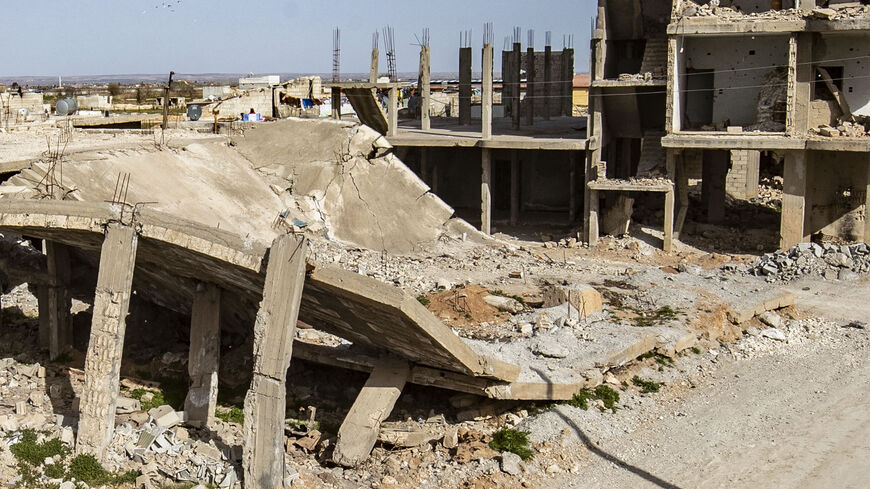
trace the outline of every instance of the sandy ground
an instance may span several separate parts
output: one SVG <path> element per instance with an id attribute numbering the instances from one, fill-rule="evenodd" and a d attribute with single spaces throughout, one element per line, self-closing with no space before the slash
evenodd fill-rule
<path id="1" fill-rule="evenodd" d="M 666 392 L 644 417 L 649 420 L 636 429 L 603 439 L 584 441 L 588 452 L 580 469 L 554 484 L 552 480 L 540 487 L 644 487 L 677 488 L 754 487 L 849 488 L 868 487 L 870 468 L 870 330 L 842 327 L 850 321 L 866 320 L 870 293 L 870 281 L 854 282 L 805 282 L 789 286 L 810 312 L 833 320 L 836 326 L 820 341 L 791 345 L 748 359 L 722 358 L 713 374 L 695 382 L 696 388 Z"/>

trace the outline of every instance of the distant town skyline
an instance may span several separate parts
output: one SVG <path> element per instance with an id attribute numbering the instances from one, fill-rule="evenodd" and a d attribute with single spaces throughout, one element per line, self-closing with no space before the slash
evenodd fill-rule
<path id="1" fill-rule="evenodd" d="M 315 11 L 311 3 L 294 0 L 261 0 L 254 2 L 237 2 L 226 0 L 79 0 L 74 5 L 58 0 L 37 0 L 4 4 L 4 15 L 10 22 L 0 32 L 0 41 L 6 47 L 0 54 L 0 78 L 23 76 L 67 77 L 91 75 L 156 74 L 174 70 L 180 73 L 324 73 L 332 72 L 332 28 L 341 28 L 341 72 L 368 72 L 373 33 L 390 24 L 394 29 L 398 72 L 417 71 L 419 46 L 416 39 L 424 28 L 429 28 L 433 72 L 456 72 L 460 32 L 471 29 L 475 71 L 479 70 L 483 23 L 494 23 L 494 48 L 499 51 L 515 26 L 522 27 L 522 47 L 526 47 L 528 29 L 535 29 L 535 47 L 543 50 L 545 31 L 551 31 L 553 49 L 561 50 L 564 36 L 572 36 L 575 49 L 575 72 L 588 72 L 590 24 L 596 2 L 592 0 L 554 0 L 539 4 L 507 0 L 496 3 L 446 0 L 430 5 L 388 1 L 375 3 L 344 0 L 332 2 Z M 386 72 L 385 53 L 381 42 L 381 72 Z M 500 71 L 500 56 L 495 57 L 495 71 Z"/>

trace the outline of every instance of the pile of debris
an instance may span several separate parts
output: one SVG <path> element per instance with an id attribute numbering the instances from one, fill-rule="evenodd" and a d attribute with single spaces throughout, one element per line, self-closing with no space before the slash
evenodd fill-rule
<path id="1" fill-rule="evenodd" d="M 730 19 L 745 17 L 762 20 L 773 19 L 781 20 L 790 18 L 798 20 L 802 17 L 803 13 L 800 9 L 794 9 L 772 10 L 761 12 L 745 13 L 739 10 L 739 7 L 730 7 L 723 4 L 731 4 L 729 0 L 722 2 L 719 0 L 711 0 L 707 3 L 703 4 L 699 4 L 690 0 L 683 1 L 683 9 L 679 13 L 683 17 L 716 17 Z"/>
<path id="2" fill-rule="evenodd" d="M 844 137 L 857 138 L 870 136 L 870 133 L 864 125 L 858 122 L 845 121 L 835 126 L 825 125 L 809 129 L 813 134 L 828 137 Z"/>
<path id="3" fill-rule="evenodd" d="M 768 253 L 756 259 L 750 270 L 753 275 L 766 276 L 769 282 L 793 280 L 802 276 L 820 276 L 827 280 L 853 280 L 857 278 L 857 274 L 870 272 L 870 247 L 864 243 L 848 245 L 839 245 L 828 243 L 822 245 L 815 243 L 800 243 L 786 251 L 780 250 L 773 253 Z"/>
<path id="4" fill-rule="evenodd" d="M 805 17 L 826 20 L 835 20 L 845 18 L 852 18 L 864 16 L 870 14 L 870 6 L 862 4 L 858 2 L 848 2 L 850 3 L 833 4 L 828 7 L 818 7 L 804 14 Z"/>

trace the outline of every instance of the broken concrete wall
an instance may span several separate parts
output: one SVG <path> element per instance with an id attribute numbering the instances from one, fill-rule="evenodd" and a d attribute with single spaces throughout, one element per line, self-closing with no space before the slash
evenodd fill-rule
<path id="1" fill-rule="evenodd" d="M 867 153 L 849 152 L 830 152 L 812 151 L 807 154 L 808 161 L 806 182 L 807 186 L 806 233 L 811 235 L 820 232 L 829 236 L 840 236 L 856 240 L 863 239 L 864 227 L 867 177 L 870 160 Z"/>
<path id="2" fill-rule="evenodd" d="M 773 9 L 771 0 L 721 0 L 718 6 L 729 8 L 746 14 L 766 12 Z M 788 9 L 795 8 L 795 0 L 781 0 L 781 9 Z M 710 4 L 709 0 L 706 1 L 701 1 L 695 2 L 701 5 Z"/>
<path id="3" fill-rule="evenodd" d="M 714 70 L 711 87 L 712 91 L 712 121 L 717 123 L 729 118 L 731 125 L 749 126 L 757 121 L 757 104 L 761 86 L 765 76 L 773 67 L 786 65 L 788 61 L 789 40 L 788 36 L 776 35 L 756 35 L 754 36 L 730 36 L 698 38 L 689 38 L 685 40 L 686 61 L 685 72 L 688 78 L 692 78 L 691 70 Z"/>
<path id="4" fill-rule="evenodd" d="M 865 33 L 853 33 L 839 34 L 823 34 L 817 37 L 813 45 L 813 58 L 820 67 L 842 67 L 842 77 L 835 77 L 843 80 L 834 80 L 835 85 L 839 86 L 853 114 L 870 116 L 870 65 L 866 62 L 870 54 L 870 36 Z"/>
<path id="5" fill-rule="evenodd" d="M 261 89 L 244 92 L 237 97 L 225 99 L 217 104 L 219 112 L 218 118 L 233 118 L 240 119 L 241 115 L 250 113 L 251 109 L 264 116 L 272 117 L 273 113 L 273 104 L 272 89 Z M 206 114 L 210 114 L 213 106 L 207 109 Z"/>
<path id="6" fill-rule="evenodd" d="M 340 121 L 288 119 L 271 124 L 262 125 L 233 140 L 236 147 L 274 185 L 282 189 L 290 189 L 293 195 L 305 198 L 302 204 L 311 205 L 324 222 L 324 234 L 333 239 L 350 242 L 375 250 L 406 251 L 437 238 L 443 231 L 443 225 L 453 216 L 453 209 L 429 191 L 428 187 L 395 155 L 386 153 L 372 145 L 388 145 L 382 137 L 370 128 Z"/>

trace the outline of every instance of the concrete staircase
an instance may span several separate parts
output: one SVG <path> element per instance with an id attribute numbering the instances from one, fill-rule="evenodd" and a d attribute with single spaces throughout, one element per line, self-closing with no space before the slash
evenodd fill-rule
<path id="1" fill-rule="evenodd" d="M 666 74 L 668 57 L 667 52 L 667 38 L 651 38 L 646 41 L 645 48 L 640 71 L 641 74 L 649 72 L 652 73 L 654 78 L 664 78 Z"/>

